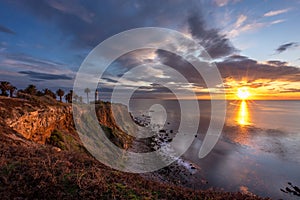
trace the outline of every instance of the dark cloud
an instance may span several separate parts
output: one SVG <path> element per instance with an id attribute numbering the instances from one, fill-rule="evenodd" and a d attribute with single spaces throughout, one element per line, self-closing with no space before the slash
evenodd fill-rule
<path id="1" fill-rule="evenodd" d="M 226 35 L 221 34 L 219 30 L 217 29 L 211 29 L 207 28 L 203 18 L 196 14 L 194 14 L 189 17 L 188 22 L 190 30 L 192 36 L 200 40 L 200 43 L 206 50 L 212 58 L 217 58 L 227 56 L 237 51 L 226 37 Z"/>
<path id="2" fill-rule="evenodd" d="M 104 77 L 102 79 L 107 81 L 108 82 L 113 83 L 117 83 L 118 81 L 110 78 Z"/>
<path id="3" fill-rule="evenodd" d="M 15 32 L 8 28 L 4 26 L 0 25 L 0 32 L 3 32 L 9 34 L 15 34 Z"/>
<path id="4" fill-rule="evenodd" d="M 291 42 L 289 43 L 283 44 L 278 47 L 275 51 L 278 53 L 281 53 L 285 51 L 294 47 L 297 47 L 298 45 L 299 44 L 295 42 Z"/>
<path id="5" fill-rule="evenodd" d="M 43 72 L 49 74 L 75 74 L 70 70 L 69 70 L 67 65 L 59 62 L 53 61 L 47 60 L 49 59 L 38 58 L 31 56 L 27 54 L 19 53 L 12 53 L 0 52 L 0 57 L 4 58 L 3 59 L 0 63 L 0 65 L 14 72 L 19 71 L 36 71 Z"/>
<path id="6" fill-rule="evenodd" d="M 46 59 L 36 58 L 29 55 L 23 54 L 1 54 L 7 59 L 8 59 L 12 60 L 17 61 L 24 64 L 28 64 L 32 66 L 41 66 L 47 68 L 53 69 L 57 69 L 61 67 L 65 66 L 63 63 L 47 60 Z"/>
<path id="7" fill-rule="evenodd" d="M 21 74 L 25 74 L 29 76 L 33 80 L 37 81 L 38 80 L 72 80 L 72 78 L 68 76 L 61 74 L 63 75 L 53 74 L 44 73 L 29 71 L 21 71 L 19 73 Z"/>
<path id="8" fill-rule="evenodd" d="M 142 86 L 138 88 L 134 92 L 131 98 L 134 99 L 144 98 L 151 99 L 155 99 L 174 98 L 175 100 L 175 97 L 171 90 L 161 85 L 153 83 L 154 84 L 150 84 L 150 86 Z M 100 96 L 101 98 L 110 99 L 112 96 L 113 90 L 114 92 L 113 87 L 107 87 L 104 85 L 99 85 Z M 122 89 L 117 92 L 121 93 L 126 93 L 129 91 L 126 89 Z"/>
<path id="9" fill-rule="evenodd" d="M 188 80 L 188 82 L 197 86 L 206 87 L 206 85 L 202 77 L 199 73 L 194 67 L 193 65 L 186 60 L 184 59 L 180 56 L 170 52 L 162 50 L 157 50 L 156 52 L 159 58 L 161 63 L 163 63 L 163 64 L 171 67 L 176 70 Z"/>
<path id="10" fill-rule="evenodd" d="M 193 38 L 199 40 L 199 44 L 205 47 L 212 58 L 221 58 L 226 57 L 223 62 L 216 63 L 224 78 L 231 77 L 238 79 L 246 77 L 251 81 L 261 78 L 274 80 L 279 79 L 284 79 L 292 81 L 300 81 L 300 75 L 299 68 L 293 67 L 282 61 L 270 61 L 264 64 L 240 55 L 231 55 L 238 51 L 230 42 L 226 35 L 223 35 L 220 30 L 207 27 L 208 22 L 199 14 L 195 14 L 194 10 L 201 10 L 200 0 L 187 2 L 183 0 L 178 0 L 165 3 L 157 1 L 77 1 L 67 2 L 69 1 L 45 0 L 36 1 L 34 0 L 15 2 L 23 9 L 24 7 L 41 20 L 46 20 L 57 25 L 65 37 L 78 47 L 82 48 L 93 47 L 105 39 L 122 31 L 134 28 L 148 26 L 157 26 L 181 30 L 187 26 Z M 57 71 L 47 71 L 48 73 L 32 72 L 35 70 L 42 71 L 46 69 L 59 69 L 65 67 L 63 64 L 50 62 L 23 57 L 19 60 L 25 66 L 20 73 L 25 74 L 34 80 L 71 80 L 71 78 L 65 75 L 54 75 Z M 188 79 L 191 84 L 198 86 L 205 87 L 202 77 L 195 70 L 192 65 L 180 57 L 171 53 L 158 50 L 156 52 L 160 61 L 164 64 L 172 67 L 177 70 Z M 108 71 L 108 75 L 112 75 L 117 76 L 115 80 L 109 76 L 105 77 L 106 83 L 114 83 L 129 69 L 140 64 L 151 63 L 152 60 L 139 60 L 135 54 L 118 60 L 112 68 Z M 298 45 L 293 42 L 282 45 L 275 50 L 279 53 L 287 50 Z M 140 88 L 142 91 L 146 90 L 158 92 L 166 92 L 161 88 L 152 86 L 145 88 Z M 112 89 L 103 89 L 108 93 Z M 262 86 L 258 84 L 252 87 L 259 87 Z M 33 65 L 37 65 L 33 68 L 28 68 Z M 36 67 L 41 65 L 41 69 Z"/>
<path id="11" fill-rule="evenodd" d="M 285 66 L 289 63 L 283 61 L 273 60 L 269 61 L 267 61 L 268 64 L 276 66 Z"/>
<path id="12" fill-rule="evenodd" d="M 249 59 L 237 60 L 224 60 L 226 61 L 216 63 L 218 67 L 223 78 L 232 78 L 236 80 L 242 80 L 246 77 L 249 82 L 250 83 L 258 79 L 279 80 L 296 81 L 300 81 L 300 68 L 292 66 L 288 66 L 285 62 L 277 61 L 270 61 L 265 64 L 259 63 L 255 60 L 247 58 Z"/>
<path id="13" fill-rule="evenodd" d="M 290 88 L 282 90 L 281 89 L 280 93 L 300 93 L 300 89 L 298 88 Z"/>
<path id="14" fill-rule="evenodd" d="M 75 0 L 70 3 L 69 1 L 45 0 L 36 1 L 34 0 L 29 0 L 25 2 L 21 1 L 14 2 L 19 6 L 28 10 L 41 19 L 49 21 L 50 20 L 58 25 L 66 37 L 70 38 L 72 35 L 72 44 L 81 47 L 94 47 L 102 41 L 107 38 L 122 31 L 134 28 L 149 26 L 153 26 L 166 27 L 176 29 L 182 26 L 190 11 L 201 7 L 199 1 L 195 0 L 190 1 L 188 5 L 185 0 L 172 1 L 165 3 L 157 1 L 118 1 L 114 0 L 110 1 L 83 1 Z"/>
<path id="15" fill-rule="evenodd" d="M 46 80 L 34 79 L 30 79 L 30 81 L 38 83 L 45 81 Z"/>
<path id="16" fill-rule="evenodd" d="M 247 60 L 248 58 L 248 57 L 236 54 L 235 55 L 231 55 L 231 56 L 225 58 L 225 62 L 232 61 L 238 61 Z"/>

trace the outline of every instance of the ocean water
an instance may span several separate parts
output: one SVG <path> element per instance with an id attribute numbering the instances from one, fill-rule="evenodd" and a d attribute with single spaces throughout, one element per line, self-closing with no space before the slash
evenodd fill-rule
<path id="1" fill-rule="evenodd" d="M 200 179 L 190 179 L 189 186 L 193 188 L 202 188 L 200 189 L 215 188 L 227 191 L 242 191 L 276 199 L 298 199 L 294 196 L 281 192 L 280 189 L 287 187 L 289 182 L 300 187 L 300 101 L 227 101 L 226 120 L 219 140 L 213 150 L 203 159 L 198 159 L 198 153 L 207 130 L 208 125 L 210 121 L 210 101 L 198 101 L 200 113 L 196 113 L 193 107 L 184 109 L 190 109 L 184 117 L 190 119 L 196 117 L 200 117 L 200 121 L 197 136 L 192 144 L 182 158 L 197 166 L 198 171 L 192 176 L 198 176 L 205 179 L 208 182 L 204 184 Z M 160 118 L 156 116 L 164 125 L 163 129 L 176 131 L 180 123 L 181 115 L 180 104 L 175 100 L 151 100 L 131 100 L 129 108 L 131 113 L 136 117 L 148 115 L 155 104 L 161 105 L 165 110 L 166 116 Z M 213 118 L 219 119 L 218 112 Z"/>

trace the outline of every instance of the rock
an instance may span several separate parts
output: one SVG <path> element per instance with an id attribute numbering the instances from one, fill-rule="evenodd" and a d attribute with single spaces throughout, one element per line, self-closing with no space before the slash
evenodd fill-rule
<path id="1" fill-rule="evenodd" d="M 67 105 L 68 106 L 49 106 L 46 108 L 41 109 L 40 107 L 31 107 L 30 111 L 29 111 L 23 115 L 18 117 L 18 113 L 14 113 L 7 121 L 8 126 L 22 135 L 26 138 L 35 142 L 42 144 L 46 143 L 46 139 L 50 137 L 52 131 L 56 129 L 74 129 L 71 106 Z M 14 111 L 17 112 L 17 110 Z"/>
<path id="2" fill-rule="evenodd" d="M 4 124 L 20 134 L 25 138 L 40 144 L 44 144 L 54 130 L 63 130 L 71 134 L 76 134 L 73 118 L 72 104 L 59 103 L 55 100 L 51 103 L 44 101 L 38 97 L 33 97 L 29 100 L 14 98 L 15 99 L 7 98 L 0 98 L 1 112 L 1 120 L 3 119 Z M 130 145 L 132 140 L 124 131 L 134 131 L 132 119 L 126 107 L 118 104 L 113 107 L 115 110 L 114 114 L 117 113 L 123 123 L 127 123 L 122 126 L 128 128 L 123 131 L 116 123 L 114 118 L 112 115 L 112 107 L 110 103 L 102 103 L 100 104 L 96 104 L 95 108 L 99 123 L 115 131 L 112 140 L 118 141 L 123 148 Z"/>
<path id="3" fill-rule="evenodd" d="M 60 148 L 56 147 L 52 147 L 55 151 L 60 152 L 62 150 Z"/>

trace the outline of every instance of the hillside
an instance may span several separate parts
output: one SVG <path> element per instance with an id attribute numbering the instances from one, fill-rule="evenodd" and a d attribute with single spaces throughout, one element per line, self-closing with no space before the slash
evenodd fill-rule
<path id="1" fill-rule="evenodd" d="M 120 172 L 112 169 L 100 163 L 87 153 L 85 149 L 82 145 L 74 127 L 72 116 L 72 108 L 70 104 L 59 103 L 46 97 L 41 98 L 28 96 L 26 99 L 14 99 L 6 97 L 0 97 L 0 199 L 116 199 L 260 199 L 260 198 L 239 193 L 220 192 L 211 190 L 205 191 L 195 191 L 170 184 L 147 180 L 139 175 Z M 108 128 L 107 132 L 115 143 L 121 147 L 125 148 L 129 146 L 132 138 L 123 136 L 125 135 L 117 126 L 115 122 L 111 117 L 111 112 L 109 104 L 98 104 L 97 111 L 100 124 Z"/>

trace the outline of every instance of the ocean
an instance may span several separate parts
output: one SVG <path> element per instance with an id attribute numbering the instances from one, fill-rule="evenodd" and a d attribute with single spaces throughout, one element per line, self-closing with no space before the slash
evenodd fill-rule
<path id="1" fill-rule="evenodd" d="M 180 157 L 194 165 L 199 170 L 192 175 L 200 177 L 202 179 L 190 178 L 188 185 L 189 187 L 203 189 L 214 188 L 227 191 L 240 191 L 254 194 L 265 197 L 270 197 L 276 199 L 298 199 L 290 194 L 283 193 L 280 189 L 287 187 L 289 182 L 300 187 L 300 101 L 226 101 L 226 117 L 224 126 L 219 140 L 213 149 L 206 157 L 199 159 L 198 153 L 207 130 L 210 119 L 210 111 L 211 105 L 210 101 L 199 100 L 200 115 L 194 111 L 197 110 L 192 107 L 184 109 L 189 109 L 185 118 L 190 119 L 201 116 L 197 135 L 189 149 Z M 148 115 L 156 111 L 151 110 L 152 106 L 156 104 L 161 105 L 164 109 L 165 115 L 157 114 L 155 124 L 158 120 L 163 125 L 162 129 L 176 131 L 179 126 L 181 118 L 181 112 L 179 102 L 175 100 L 161 100 L 149 99 L 147 100 L 131 100 L 129 106 L 130 112 L 136 117 Z M 217 119 L 222 115 L 217 113 L 215 117 Z M 207 181 L 204 185 L 203 178 Z"/>

